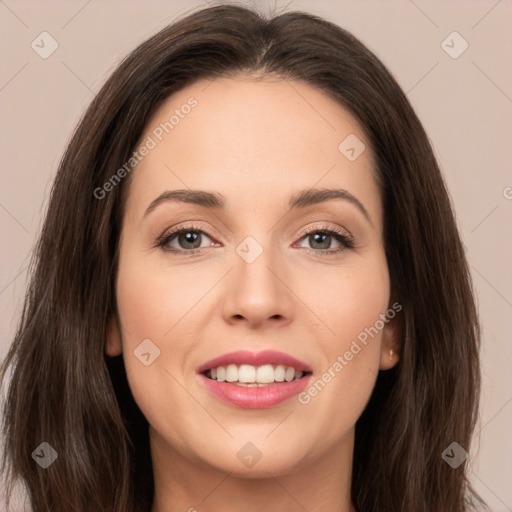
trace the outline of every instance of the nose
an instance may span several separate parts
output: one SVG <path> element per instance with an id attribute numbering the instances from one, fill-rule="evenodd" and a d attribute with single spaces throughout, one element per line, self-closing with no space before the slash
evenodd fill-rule
<path id="1" fill-rule="evenodd" d="M 226 289 L 223 311 L 224 320 L 230 324 L 245 323 L 251 329 L 260 327 L 267 323 L 273 326 L 283 326 L 289 323 L 292 319 L 294 309 L 292 287 L 284 264 L 276 259 L 270 250 L 266 250 L 253 262 L 249 263 L 236 255 L 235 267 L 229 274 L 225 283 Z"/>

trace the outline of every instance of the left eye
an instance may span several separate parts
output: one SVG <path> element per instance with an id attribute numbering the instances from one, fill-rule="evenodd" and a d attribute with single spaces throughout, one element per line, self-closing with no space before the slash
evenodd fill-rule
<path id="1" fill-rule="evenodd" d="M 331 244 L 333 241 L 338 243 L 338 247 L 347 245 L 341 240 L 342 236 L 332 231 L 326 230 L 322 231 L 316 231 L 308 233 L 300 239 L 304 241 L 308 241 L 310 245 L 308 248 L 321 250 L 332 249 L 337 247 L 331 247 Z"/>

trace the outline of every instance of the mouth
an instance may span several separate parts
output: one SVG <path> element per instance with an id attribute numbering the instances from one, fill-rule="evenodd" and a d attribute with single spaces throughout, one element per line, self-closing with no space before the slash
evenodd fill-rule
<path id="1" fill-rule="evenodd" d="M 275 407 L 290 400 L 305 389 L 312 379 L 313 370 L 311 366 L 288 354 L 274 350 L 266 350 L 256 353 L 245 349 L 222 355 L 204 363 L 196 370 L 201 383 L 212 396 L 231 406 L 252 409 L 262 409 Z"/>
<path id="2" fill-rule="evenodd" d="M 212 396 L 234 407 L 256 409 L 271 408 L 291 399 L 304 390 L 312 378 L 312 367 L 288 354 L 271 350 L 267 350 L 257 353 L 245 350 L 229 353 L 206 362 L 196 370 L 201 383 Z"/>
<path id="3" fill-rule="evenodd" d="M 272 385 L 289 382 L 305 378 L 313 372 L 298 370 L 292 366 L 267 364 L 259 366 L 244 364 L 238 365 L 234 364 L 230 364 L 226 366 L 219 366 L 207 370 L 201 373 L 208 379 L 218 382 L 224 382 L 243 387 L 266 387 Z"/>

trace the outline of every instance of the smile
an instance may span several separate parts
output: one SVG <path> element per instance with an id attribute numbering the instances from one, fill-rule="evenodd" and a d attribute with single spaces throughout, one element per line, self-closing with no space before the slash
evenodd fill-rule
<path id="1" fill-rule="evenodd" d="M 239 365 L 231 364 L 227 366 L 221 366 L 208 370 L 204 373 L 207 378 L 220 382 L 226 382 L 248 387 L 261 387 L 275 383 L 289 382 L 303 378 L 304 372 L 296 369 L 291 366 L 266 364 L 258 367 L 252 365 L 244 364 Z"/>

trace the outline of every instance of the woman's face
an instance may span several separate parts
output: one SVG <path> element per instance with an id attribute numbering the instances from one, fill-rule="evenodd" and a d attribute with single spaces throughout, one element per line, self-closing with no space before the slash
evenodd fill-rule
<path id="1" fill-rule="evenodd" d="M 379 370 L 396 364 L 388 357 L 395 335 L 389 278 L 383 242 L 383 213 L 379 191 L 374 176 L 374 156 L 356 119 L 321 91 L 303 83 L 240 76 L 193 84 L 170 97 L 152 116 L 141 139 L 138 164 L 133 172 L 124 212 L 116 288 L 119 319 L 111 323 L 107 351 L 112 356 L 122 351 L 132 394 L 150 425 L 153 449 L 181 456 L 200 465 L 243 475 L 280 475 L 310 463 L 352 441 L 354 425 L 370 397 Z M 191 193 L 201 190 L 217 199 L 199 205 Z M 213 368 L 218 377 L 232 382 L 216 382 L 201 371 Z M 237 351 L 249 351 L 245 360 L 239 353 L 224 361 L 208 362 Z M 313 193 L 319 189 L 339 191 L 319 197 Z M 249 356 L 275 350 L 259 359 Z M 247 385 L 257 377 L 263 386 Z"/>

